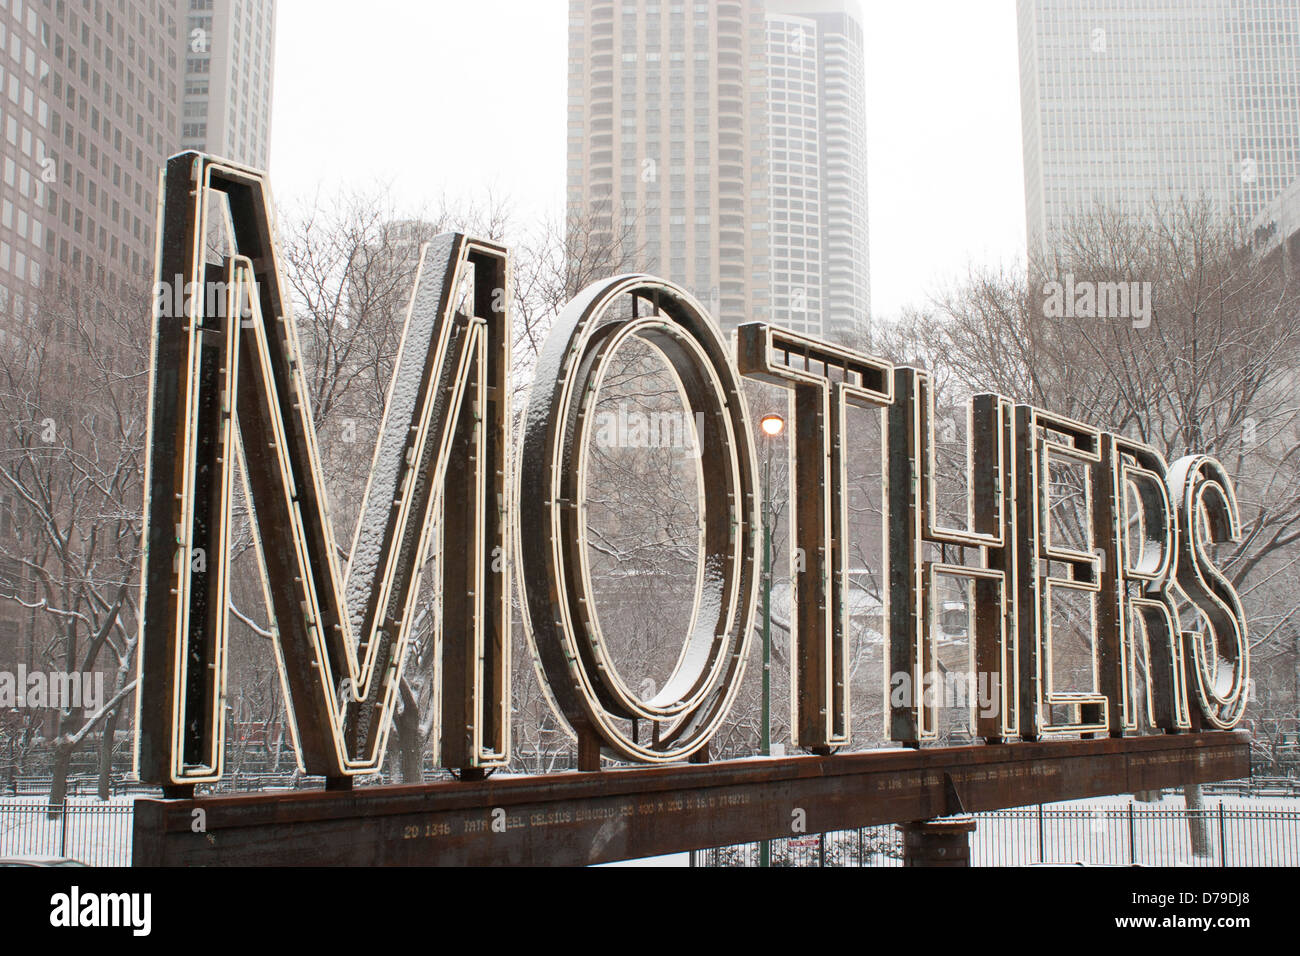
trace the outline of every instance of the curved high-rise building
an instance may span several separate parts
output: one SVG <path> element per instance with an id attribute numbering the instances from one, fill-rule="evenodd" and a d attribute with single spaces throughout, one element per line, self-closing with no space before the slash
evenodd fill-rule
<path id="1" fill-rule="evenodd" d="M 72 306 L 92 323 L 104 302 L 115 304 L 126 294 L 145 302 L 154 264 L 158 175 L 168 156 L 190 146 L 265 167 L 271 87 L 274 0 L 0 0 L 0 347 L 11 362 L 38 353 L 50 400 L 61 400 L 77 372 L 57 351 L 75 339 L 67 317 Z M 5 598 L 36 595 L 33 573 L 14 557 L 27 547 L 16 543 L 15 496 L 0 489 L 0 673 L 34 661 L 38 618 L 27 606 Z M 52 351 L 30 352 L 32 341 Z"/>
<path id="2" fill-rule="evenodd" d="M 765 116 L 764 8 L 760 0 L 662 3 L 639 0 L 571 0 L 569 21 L 568 214 L 571 229 L 586 234 L 585 249 L 617 244 L 646 271 L 657 273 L 689 288 L 727 326 L 767 315 Z"/>
<path id="3" fill-rule="evenodd" d="M 855 329 L 869 318 L 870 303 L 864 51 L 860 12 L 856 0 L 769 0 L 767 7 L 769 182 L 769 209 L 773 307 L 786 327 L 832 338 Z"/>
<path id="4" fill-rule="evenodd" d="M 567 204 L 573 254 L 591 256 L 616 247 L 639 267 L 689 287 L 727 329 L 746 321 L 765 320 L 815 334 L 831 334 L 865 320 L 869 311 L 864 83 L 861 21 L 854 0 L 726 0 L 693 3 L 643 0 L 570 0 Z"/>
<path id="5" fill-rule="evenodd" d="M 22 323 L 32 320 L 45 280 L 53 275 L 86 292 L 115 292 L 124 281 L 138 286 L 152 272 L 158 172 L 168 156 L 184 148 L 200 149 L 263 168 L 268 162 L 275 0 L 3 0 L 0 4 L 0 335 L 21 334 Z"/>

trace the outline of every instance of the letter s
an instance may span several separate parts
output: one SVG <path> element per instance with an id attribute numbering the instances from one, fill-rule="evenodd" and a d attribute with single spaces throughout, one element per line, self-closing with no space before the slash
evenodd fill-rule
<path id="1" fill-rule="evenodd" d="M 1246 617 L 1235 588 L 1217 568 L 1206 550 L 1206 544 L 1237 541 L 1240 533 L 1238 510 L 1230 478 L 1220 463 L 1210 456 L 1185 456 L 1171 465 L 1168 481 L 1179 527 L 1177 584 L 1206 621 L 1207 629 L 1187 636 L 1194 653 L 1195 684 L 1201 710 L 1207 722 L 1215 728 L 1228 730 L 1240 721 L 1248 699 L 1249 663 Z"/>

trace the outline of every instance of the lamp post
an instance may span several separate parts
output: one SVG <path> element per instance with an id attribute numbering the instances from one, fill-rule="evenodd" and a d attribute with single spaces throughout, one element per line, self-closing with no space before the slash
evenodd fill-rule
<path id="1" fill-rule="evenodd" d="M 782 433 L 785 423 L 781 415 L 769 414 L 761 417 L 760 426 L 764 435 L 765 453 L 762 488 L 763 576 L 763 609 L 762 642 L 763 657 L 761 707 L 761 747 L 763 755 L 770 755 L 771 749 L 770 734 L 770 668 L 771 646 L 771 592 L 772 588 L 771 547 L 772 526 L 771 471 L 772 447 L 777 437 Z M 770 862 L 770 845 L 767 839 L 760 844 L 760 867 L 768 867 Z"/>

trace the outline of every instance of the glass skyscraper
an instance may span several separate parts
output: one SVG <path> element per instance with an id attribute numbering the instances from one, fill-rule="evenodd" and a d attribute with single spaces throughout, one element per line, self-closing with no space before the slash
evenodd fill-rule
<path id="1" fill-rule="evenodd" d="M 1289 0 L 1018 0 L 1027 231 L 1031 253 L 1051 244 L 1050 236 L 1074 215 L 1105 207 L 1140 213 L 1156 202 L 1208 200 L 1222 212 L 1251 220 L 1300 176 L 1300 4 Z"/>

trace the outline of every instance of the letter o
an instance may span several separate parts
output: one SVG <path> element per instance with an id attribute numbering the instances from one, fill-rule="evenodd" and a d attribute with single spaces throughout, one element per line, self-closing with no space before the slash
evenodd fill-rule
<path id="1" fill-rule="evenodd" d="M 630 275 L 597 282 L 580 293 L 559 316 L 542 349 L 528 404 L 519 478 L 520 553 L 528 630 L 555 704 L 577 734 L 595 734 L 609 755 L 650 764 L 684 759 L 704 747 L 728 713 L 743 677 L 757 596 L 755 458 L 747 408 L 726 342 L 701 305 L 679 286 L 647 275 Z M 698 441 L 703 489 L 703 561 L 690 628 L 674 671 L 653 697 L 641 699 L 620 675 L 601 629 L 591 586 L 585 515 L 586 456 L 601 380 L 618 346 L 634 336 L 656 347 L 672 370 L 693 418 L 704 423 Z M 618 725 L 619 720 L 646 722 L 653 732 L 642 742 Z"/>

